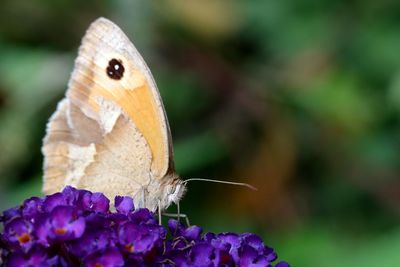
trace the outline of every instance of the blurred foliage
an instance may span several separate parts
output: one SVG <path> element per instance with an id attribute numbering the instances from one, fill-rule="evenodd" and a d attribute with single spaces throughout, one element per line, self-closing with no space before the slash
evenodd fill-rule
<path id="1" fill-rule="evenodd" d="M 2 0 L 0 12 L 0 209 L 17 204 L 25 197 L 40 194 L 42 158 L 40 148 L 46 122 L 64 93 L 80 40 L 91 21 L 100 16 L 108 17 L 120 25 L 141 52 L 153 72 L 165 104 L 174 139 L 176 166 L 182 177 L 214 178 L 248 182 L 259 188 L 258 193 L 230 186 L 192 182 L 181 206 L 193 221 L 212 231 L 254 231 L 264 235 L 268 244 L 276 245 L 281 259 L 286 259 L 295 266 L 396 266 L 400 261 L 396 248 L 400 245 L 399 223 L 400 179 L 400 125 L 399 121 L 400 103 L 400 3 L 396 1 L 334 1 L 330 0 L 270 1 L 189 0 L 141 1 L 137 0 L 89 1 Z"/>

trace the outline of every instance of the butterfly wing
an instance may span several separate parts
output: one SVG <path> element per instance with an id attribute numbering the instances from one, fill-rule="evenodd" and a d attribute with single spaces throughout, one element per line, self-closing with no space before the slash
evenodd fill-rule
<path id="1" fill-rule="evenodd" d="M 144 61 L 134 46 L 120 29 L 108 19 L 100 18 L 91 25 L 83 39 L 70 81 L 66 99 L 61 101 L 56 112 L 52 117 L 48 125 L 43 147 L 45 158 L 44 192 L 49 193 L 61 190 L 66 184 L 97 191 L 103 191 L 109 196 L 135 193 L 152 179 L 163 179 L 170 173 L 174 173 L 173 166 L 171 140 L 169 127 L 159 93 L 152 76 Z M 119 75 L 110 75 L 110 68 Z"/>

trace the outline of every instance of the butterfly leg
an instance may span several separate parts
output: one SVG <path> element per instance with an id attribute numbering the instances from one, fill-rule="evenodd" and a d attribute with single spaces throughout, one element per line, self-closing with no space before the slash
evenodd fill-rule
<path id="1" fill-rule="evenodd" d="M 162 213 L 162 215 L 173 218 L 184 218 L 187 225 L 189 227 L 191 226 L 189 220 L 188 216 L 186 214 L 168 213 Z"/>
<path id="2" fill-rule="evenodd" d="M 177 204 L 177 213 L 162 213 L 161 211 L 160 204 L 161 206 L 161 202 L 159 199 L 158 204 L 158 211 L 159 223 L 161 226 L 162 222 L 162 215 L 173 218 L 177 218 L 178 222 L 180 222 L 180 218 L 184 218 L 187 226 L 189 227 L 191 226 L 189 220 L 188 216 L 185 214 L 180 213 L 180 207 L 179 202 L 175 203 Z"/>
<path id="3" fill-rule="evenodd" d="M 158 213 L 159 225 L 163 224 L 162 223 L 162 219 L 161 206 L 161 202 L 162 201 L 158 200 Z"/>
<path id="4" fill-rule="evenodd" d="M 163 215 L 168 217 L 177 218 L 178 223 L 179 223 L 181 218 L 185 219 L 186 224 L 189 228 L 191 226 L 189 220 L 188 216 L 186 214 L 182 214 L 180 211 L 180 207 L 179 202 L 176 203 L 177 207 L 177 213 L 163 213 Z"/>
<path id="5" fill-rule="evenodd" d="M 143 207 L 146 207 L 146 201 L 145 194 L 145 190 L 143 187 L 142 193 L 142 197 Z"/>
<path id="6" fill-rule="evenodd" d="M 143 188 L 141 188 L 134 196 L 135 208 L 145 208 L 146 206 L 146 202 L 145 189 Z"/>

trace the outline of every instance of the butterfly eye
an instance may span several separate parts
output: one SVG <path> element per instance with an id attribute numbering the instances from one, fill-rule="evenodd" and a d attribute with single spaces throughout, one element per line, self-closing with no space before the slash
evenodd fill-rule
<path id="1" fill-rule="evenodd" d="M 171 187 L 169 187 L 167 191 L 168 196 L 169 195 L 173 193 L 173 188 Z"/>
<path id="2" fill-rule="evenodd" d="M 108 76 L 112 79 L 119 80 L 123 77 L 124 71 L 125 69 L 121 60 L 118 60 L 114 58 L 109 61 L 108 66 L 106 70 Z"/>
<path id="3" fill-rule="evenodd" d="M 168 186 L 167 193 L 168 195 L 172 195 L 175 191 L 175 187 L 170 186 L 169 188 Z"/>

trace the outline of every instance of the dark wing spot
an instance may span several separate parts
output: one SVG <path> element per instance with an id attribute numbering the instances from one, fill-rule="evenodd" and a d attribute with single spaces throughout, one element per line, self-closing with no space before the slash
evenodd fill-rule
<path id="1" fill-rule="evenodd" d="M 120 80 L 123 76 L 125 68 L 124 67 L 122 61 L 114 58 L 109 61 L 108 66 L 106 69 L 107 74 L 111 79 Z"/>

